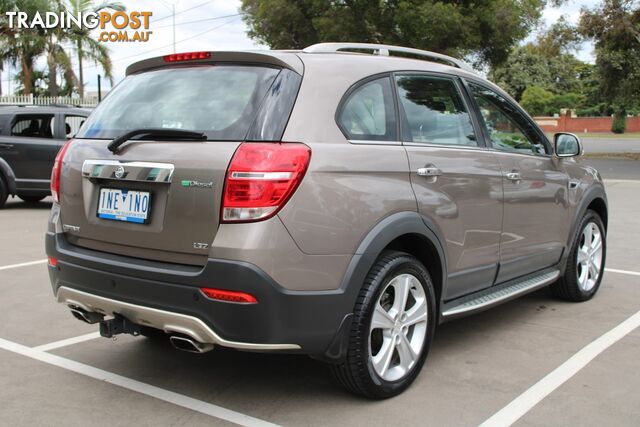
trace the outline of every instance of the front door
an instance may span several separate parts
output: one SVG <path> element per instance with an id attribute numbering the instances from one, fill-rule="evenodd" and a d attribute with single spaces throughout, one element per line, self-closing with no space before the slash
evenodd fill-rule
<path id="1" fill-rule="evenodd" d="M 440 229 L 447 257 L 448 276 L 444 299 L 449 300 L 493 285 L 499 260 L 499 247 L 502 222 L 502 179 L 500 165 L 494 154 L 481 145 L 467 105 L 461 93 L 461 87 L 455 78 L 442 76 L 417 73 L 395 75 L 401 115 L 402 140 L 408 155 L 412 186 L 417 199 L 419 212 L 433 222 Z"/>
<path id="2" fill-rule="evenodd" d="M 495 91 L 483 85 L 470 83 L 470 90 L 480 111 L 486 137 L 493 148 L 501 166 L 504 178 L 504 223 L 501 241 L 501 262 L 497 282 L 501 282 L 554 265 L 560 260 L 568 235 L 568 176 L 565 172 L 560 159 L 553 157 L 551 145 L 534 123 L 513 103 Z"/>

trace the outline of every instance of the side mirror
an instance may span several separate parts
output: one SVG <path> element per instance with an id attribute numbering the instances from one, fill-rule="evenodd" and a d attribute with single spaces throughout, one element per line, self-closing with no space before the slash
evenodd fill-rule
<path id="1" fill-rule="evenodd" d="M 580 155 L 582 152 L 582 146 L 577 136 L 573 134 L 569 133 L 556 133 L 554 136 L 554 144 L 555 152 L 556 156 L 561 157 L 572 157 Z"/>

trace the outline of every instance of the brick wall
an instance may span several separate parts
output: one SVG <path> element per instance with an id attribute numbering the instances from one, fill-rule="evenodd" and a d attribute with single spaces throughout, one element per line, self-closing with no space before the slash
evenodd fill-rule
<path id="1" fill-rule="evenodd" d="M 612 117 L 571 117 L 568 115 L 562 115 L 559 117 L 535 117 L 535 120 L 542 129 L 546 132 L 568 132 L 579 133 L 586 132 L 590 133 L 607 132 L 611 132 L 612 121 Z M 627 117 L 626 132 L 640 132 L 640 117 Z"/>

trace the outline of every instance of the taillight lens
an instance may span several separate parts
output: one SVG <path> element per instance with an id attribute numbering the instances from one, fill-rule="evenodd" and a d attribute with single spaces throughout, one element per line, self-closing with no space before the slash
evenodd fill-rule
<path id="1" fill-rule="evenodd" d="M 273 216 L 284 205 L 294 192 L 300 183 L 309 165 L 311 150 L 308 146 L 300 143 L 242 143 L 237 150 L 231 162 L 226 176 L 221 217 L 221 222 L 247 222 L 267 219 Z"/>
<path id="2" fill-rule="evenodd" d="M 252 295 L 244 292 L 232 291 L 219 289 L 209 288 L 201 288 L 201 291 L 209 298 L 222 301 L 249 304 L 254 304 L 258 302 L 256 298 Z"/>
<path id="3" fill-rule="evenodd" d="M 59 203 L 60 186 L 61 172 L 64 156 L 72 142 L 72 140 L 70 140 L 61 148 L 56 156 L 53 167 L 51 177 L 50 188 L 55 202 Z"/>

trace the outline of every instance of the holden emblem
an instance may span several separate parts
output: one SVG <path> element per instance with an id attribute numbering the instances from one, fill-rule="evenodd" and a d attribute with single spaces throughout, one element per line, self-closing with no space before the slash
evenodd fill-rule
<path id="1" fill-rule="evenodd" d="M 115 169 L 114 174 L 115 178 L 119 179 L 123 178 L 125 174 L 125 170 L 123 166 L 119 166 Z"/>

